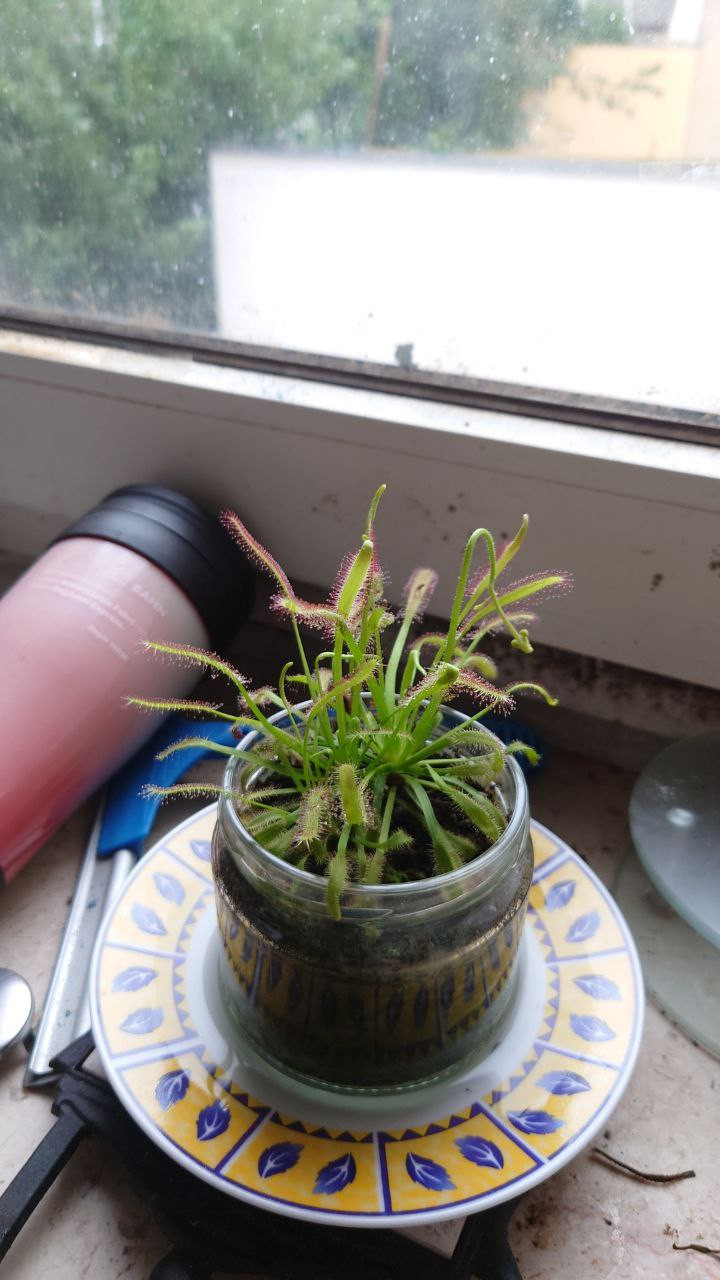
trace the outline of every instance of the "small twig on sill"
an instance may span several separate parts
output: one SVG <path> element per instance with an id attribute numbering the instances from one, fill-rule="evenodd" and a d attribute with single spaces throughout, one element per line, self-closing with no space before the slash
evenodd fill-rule
<path id="1" fill-rule="evenodd" d="M 592 1147 L 592 1153 L 627 1173 L 631 1176 L 646 1182 L 660 1184 L 673 1183 L 682 1180 L 696 1177 L 695 1170 L 692 1169 L 670 1174 L 655 1174 L 640 1170 L 628 1164 L 599 1147 Z"/>
<path id="2" fill-rule="evenodd" d="M 699 1243 L 692 1243 L 685 1245 L 680 1245 L 673 1241 L 672 1249 L 676 1251 L 683 1251 L 690 1250 L 698 1252 L 702 1254 L 714 1257 L 718 1261 L 720 1261 L 720 1249 L 714 1249 Z"/>

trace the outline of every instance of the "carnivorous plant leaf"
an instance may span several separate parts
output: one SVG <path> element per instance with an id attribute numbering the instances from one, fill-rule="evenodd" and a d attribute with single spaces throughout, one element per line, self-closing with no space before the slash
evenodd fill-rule
<path id="1" fill-rule="evenodd" d="M 503 834 L 508 818 L 497 802 L 499 784 L 509 758 L 519 753 L 536 762 L 537 752 L 520 742 L 504 744 L 481 724 L 489 712 L 509 711 L 517 693 L 535 693 L 554 706 L 555 700 L 540 683 L 517 681 L 503 689 L 496 685 L 496 657 L 480 650 L 503 630 L 514 647 L 530 653 L 529 627 L 534 618 L 524 603 L 565 590 L 572 580 L 563 572 L 542 572 L 503 586 L 499 580 L 524 543 L 529 521 L 525 515 L 515 536 L 499 553 L 487 528 L 474 529 L 465 543 L 447 626 L 411 638 L 434 592 L 438 577 L 432 568 L 415 568 L 406 583 L 395 637 L 386 645 L 383 632 L 396 620 L 385 598 L 385 576 L 379 563 L 375 527 L 383 485 L 372 499 L 358 547 L 344 558 L 327 601 L 315 604 L 298 597 L 284 569 L 232 511 L 221 514 L 226 528 L 275 584 L 271 605 L 289 620 L 300 664 L 284 663 L 275 687 L 266 684 L 252 690 L 250 681 L 221 656 L 190 646 L 148 640 L 149 651 L 225 678 L 231 687 L 235 712 L 209 700 L 131 697 L 132 706 L 164 713 L 176 710 L 229 721 L 240 744 L 235 749 L 189 737 L 163 751 L 162 758 L 193 744 L 240 758 L 238 792 L 206 782 L 147 789 L 152 795 L 220 795 L 233 802 L 246 829 L 271 852 L 303 870 L 326 877 L 328 912 L 339 919 L 343 892 L 351 883 L 394 884 L 445 874 L 480 856 Z M 471 701 L 471 715 L 449 724 L 442 708 L 460 696 Z M 300 628 L 324 632 L 326 649 L 308 658 Z M 291 701 L 299 685 L 302 702 Z"/>

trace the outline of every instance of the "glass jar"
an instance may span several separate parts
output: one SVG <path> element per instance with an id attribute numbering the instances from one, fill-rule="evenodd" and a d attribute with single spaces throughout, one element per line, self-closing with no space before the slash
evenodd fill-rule
<path id="1" fill-rule="evenodd" d="M 519 764 L 509 756 L 495 796 L 509 817 L 503 836 L 488 850 L 456 871 L 415 883 L 372 886 L 352 884 L 342 894 L 342 919 L 334 920 L 327 912 L 325 878 L 295 868 L 259 845 L 243 826 L 231 797 L 220 797 L 212 860 L 222 951 L 220 978 L 223 997 L 238 1034 L 274 1065 L 300 1078 L 346 1090 L 390 1090 L 429 1081 L 489 1051 L 498 1038 L 515 994 L 518 951 L 533 868 L 527 789 Z M 244 762 L 232 757 L 224 777 L 224 788 L 237 791 Z M 465 717 L 445 708 L 443 727 L 450 727 Z"/>

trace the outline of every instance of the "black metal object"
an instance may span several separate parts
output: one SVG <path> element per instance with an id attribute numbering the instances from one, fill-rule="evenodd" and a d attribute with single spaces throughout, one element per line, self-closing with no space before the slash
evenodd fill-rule
<path id="1" fill-rule="evenodd" d="M 371 1230 L 329 1226 L 285 1218 L 236 1200 L 202 1182 L 167 1157 L 129 1118 L 107 1083 L 82 1066 L 94 1046 L 91 1033 L 86 1033 L 53 1061 L 59 1077 L 52 1109 L 58 1120 L 0 1198 L 0 1261 L 81 1140 L 92 1132 L 105 1138 L 126 1166 L 130 1182 L 172 1242 L 172 1251 L 154 1267 L 150 1280 L 208 1280 L 217 1271 L 243 1276 L 257 1274 L 277 1280 L 393 1280 L 408 1276 L 419 1280 L 522 1280 L 507 1240 L 507 1226 L 521 1197 L 467 1218 L 451 1258 L 443 1258 L 390 1229 Z"/>

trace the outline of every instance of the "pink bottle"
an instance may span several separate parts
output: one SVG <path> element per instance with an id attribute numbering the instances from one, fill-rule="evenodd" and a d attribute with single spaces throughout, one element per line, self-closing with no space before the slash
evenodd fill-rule
<path id="1" fill-rule="evenodd" d="M 0 600 L 0 885 L 14 876 L 60 824 L 94 789 L 115 772 L 158 727 L 158 719 L 126 705 L 127 694 L 178 697 L 186 693 L 197 680 L 197 670 L 163 662 L 142 649 L 143 639 L 165 639 L 219 650 L 230 640 L 252 606 L 252 574 L 244 557 L 218 522 L 185 496 L 157 486 L 133 485 L 116 491 L 63 533 Z"/>

